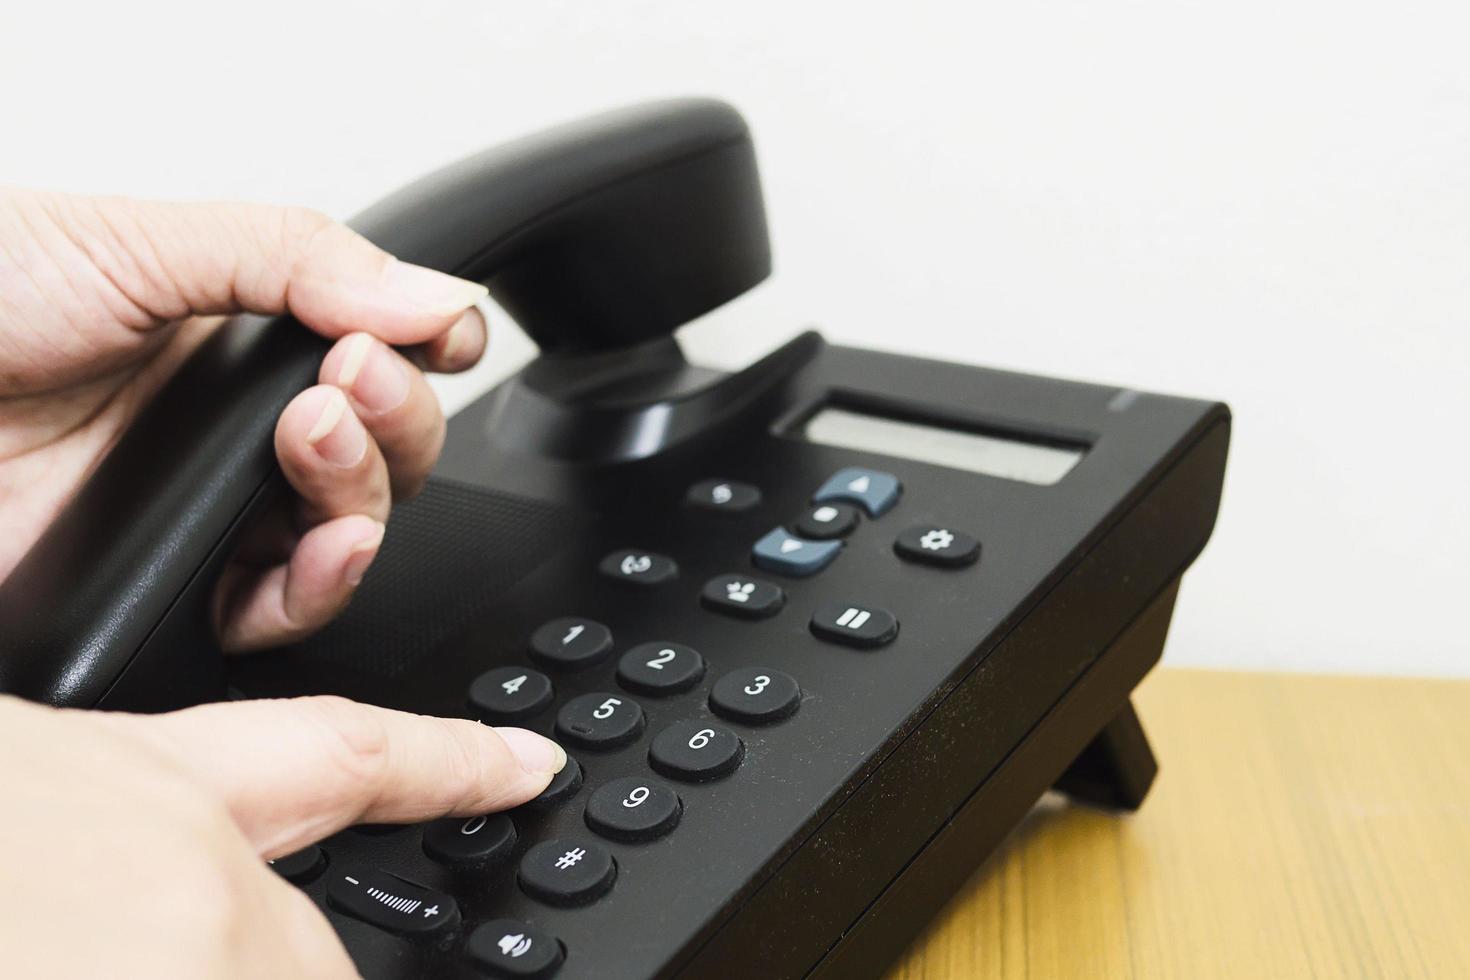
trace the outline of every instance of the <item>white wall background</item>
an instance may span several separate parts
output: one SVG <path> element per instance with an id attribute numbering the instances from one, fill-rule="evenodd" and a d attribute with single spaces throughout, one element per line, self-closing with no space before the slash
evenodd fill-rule
<path id="1" fill-rule="evenodd" d="M 732 99 L 754 124 L 763 161 L 779 271 L 771 282 L 685 332 L 694 356 L 736 366 L 810 322 L 844 342 L 1229 400 L 1237 419 L 1224 512 L 1211 546 L 1188 579 L 1168 656 L 1172 662 L 1290 669 L 1469 674 L 1470 444 L 1470 8 L 1461 0 L 1284 0 L 882 4 L 771 2 L 366 2 L 6 2 L 0 15 L 0 181 L 177 198 L 230 197 L 305 203 L 345 216 L 402 181 L 474 149 L 569 116 L 643 97 L 700 92 Z M 502 323 L 493 358 L 473 379 L 440 388 L 454 406 L 526 357 L 528 344 Z"/>

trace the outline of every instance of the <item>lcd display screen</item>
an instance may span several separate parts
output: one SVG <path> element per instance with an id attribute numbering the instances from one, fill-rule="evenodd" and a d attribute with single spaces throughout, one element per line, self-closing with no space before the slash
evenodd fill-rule
<path id="1" fill-rule="evenodd" d="M 1085 450 L 1028 441 L 1008 435 L 987 434 L 827 407 L 812 415 L 800 432 L 810 442 L 907 458 L 963 470 L 1040 485 L 1056 484 L 1082 457 Z"/>

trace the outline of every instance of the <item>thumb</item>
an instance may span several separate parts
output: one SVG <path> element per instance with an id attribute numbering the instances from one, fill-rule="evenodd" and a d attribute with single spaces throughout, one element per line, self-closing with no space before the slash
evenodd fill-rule
<path id="1" fill-rule="evenodd" d="M 197 784 L 212 789 L 261 856 L 272 857 L 291 852 L 352 824 L 367 822 L 415 822 L 445 816 L 469 816 L 513 807 L 538 795 L 566 762 L 566 753 L 551 740 L 519 728 L 494 729 L 468 720 L 427 717 L 364 705 L 331 696 L 212 704 L 156 716 L 101 715 L 148 741 L 186 769 Z"/>
<path id="2" fill-rule="evenodd" d="M 488 295 L 484 286 L 396 259 L 340 223 L 312 209 L 240 203 L 175 203 L 46 194 L 38 202 L 73 246 L 81 250 L 99 272 L 98 287 L 114 291 L 107 306 L 139 321 L 128 325 L 143 329 L 193 314 L 254 313 L 292 315 L 330 339 L 363 329 L 394 345 L 423 343 L 448 330 L 465 310 Z"/>

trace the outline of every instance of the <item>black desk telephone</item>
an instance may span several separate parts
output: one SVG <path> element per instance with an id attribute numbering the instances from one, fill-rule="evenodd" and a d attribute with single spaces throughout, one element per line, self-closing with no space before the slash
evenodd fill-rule
<path id="1" fill-rule="evenodd" d="M 1181 576 L 1213 531 L 1231 424 L 1225 405 L 830 346 L 809 331 L 741 372 L 725 375 L 686 363 L 671 331 L 762 281 L 771 266 L 754 150 L 742 117 L 720 102 L 684 99 L 610 113 L 474 156 L 415 183 L 359 216 L 354 227 L 401 258 L 481 281 L 542 349 L 539 359 L 455 417 L 435 477 L 421 496 L 396 508 L 381 554 L 344 618 L 298 648 L 225 662 L 212 650 L 206 599 L 241 527 L 280 488 L 269 437 L 280 409 L 313 380 L 327 344 L 287 319 L 240 318 L 219 332 L 163 391 L 0 589 L 0 689 L 62 704 L 152 711 L 220 697 L 333 692 L 394 707 L 526 726 L 561 739 L 574 760 L 539 799 L 509 814 L 396 829 L 354 828 L 275 865 L 321 903 L 365 976 L 849 976 L 878 974 L 1049 786 L 1096 805 L 1137 808 L 1156 770 L 1129 693 L 1160 656 Z"/>

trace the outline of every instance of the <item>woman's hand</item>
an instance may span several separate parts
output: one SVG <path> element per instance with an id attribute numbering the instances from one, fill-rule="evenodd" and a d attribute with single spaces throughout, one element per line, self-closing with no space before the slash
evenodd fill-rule
<path id="1" fill-rule="evenodd" d="M 476 363 L 487 345 L 486 324 L 472 306 L 486 295 L 483 286 L 397 261 L 340 224 L 309 210 L 237 204 L 164 204 L 0 189 L 0 579 L 10 571 L 141 407 L 226 313 L 291 313 L 305 325 L 336 342 L 321 368 L 319 384 L 294 399 L 278 419 L 275 447 L 282 469 L 299 496 L 252 531 L 216 595 L 217 627 L 223 646 L 231 652 L 283 644 L 321 627 L 345 605 L 376 553 L 391 502 L 417 491 L 437 458 L 445 432 L 443 415 L 420 370 L 387 345 L 409 346 L 430 371 L 460 371 Z"/>
<path id="2" fill-rule="evenodd" d="M 262 860 L 284 855 L 353 823 L 417 821 L 447 815 L 473 815 L 517 805 L 542 791 L 567 758 L 557 745 L 531 732 L 404 714 L 329 697 L 217 704 L 153 717 L 56 710 L 0 696 L 0 783 L 2 787 L 0 941 L 6 976 L 200 978 L 355 977 L 356 973 L 333 929 L 305 895 L 278 877 Z"/>

